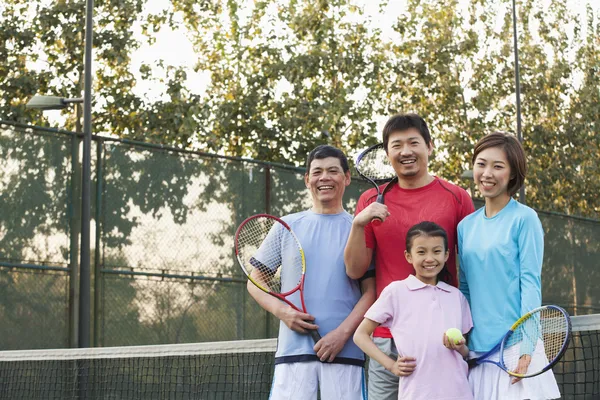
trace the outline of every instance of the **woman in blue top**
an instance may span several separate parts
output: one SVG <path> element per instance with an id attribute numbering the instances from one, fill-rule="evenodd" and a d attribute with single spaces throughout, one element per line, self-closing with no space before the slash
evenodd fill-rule
<path id="1" fill-rule="evenodd" d="M 473 178 L 485 200 L 485 206 L 462 220 L 458 227 L 458 245 L 460 264 L 460 289 L 470 304 L 474 326 L 469 338 L 469 347 L 474 357 L 490 350 L 499 342 L 510 327 L 521 315 L 541 305 L 541 272 L 544 246 L 542 225 L 535 211 L 511 198 L 524 183 L 527 166 L 525 154 L 519 141 L 512 135 L 496 132 L 483 137 L 475 146 L 473 160 Z M 523 379 L 513 378 L 493 364 L 484 363 L 470 370 L 469 380 L 475 399 L 497 400 L 552 399 L 561 397 L 552 370 L 536 377 Z M 525 373 L 529 367 L 531 355 L 522 355 L 516 372 Z M 543 351 L 540 345 L 533 351 Z"/>

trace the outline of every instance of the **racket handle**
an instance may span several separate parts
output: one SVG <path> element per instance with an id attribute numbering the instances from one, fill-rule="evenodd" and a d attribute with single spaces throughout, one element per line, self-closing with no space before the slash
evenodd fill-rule
<path id="1" fill-rule="evenodd" d="M 310 330 L 310 334 L 313 339 L 315 343 L 315 344 L 321 339 L 321 335 L 319 334 L 317 330 Z"/>
<path id="2" fill-rule="evenodd" d="M 371 224 L 375 227 L 379 226 L 382 224 L 383 220 L 377 217 L 376 217 L 371 220 Z M 377 203 L 384 204 L 383 194 L 378 194 L 376 201 Z"/>

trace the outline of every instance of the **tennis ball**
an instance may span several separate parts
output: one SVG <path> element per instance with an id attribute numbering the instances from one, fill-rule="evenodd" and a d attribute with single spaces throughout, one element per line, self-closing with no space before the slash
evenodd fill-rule
<path id="1" fill-rule="evenodd" d="M 456 328 L 451 328 L 446 331 L 446 336 L 456 344 L 460 341 L 464 339 L 462 334 L 460 330 Z"/>

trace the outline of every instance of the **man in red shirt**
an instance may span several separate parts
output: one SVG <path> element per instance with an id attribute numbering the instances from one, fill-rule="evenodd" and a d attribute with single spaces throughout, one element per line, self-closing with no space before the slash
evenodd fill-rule
<path id="1" fill-rule="evenodd" d="M 472 200 L 465 190 L 440 178 L 431 175 L 428 171 L 428 162 L 434 148 L 426 121 L 416 114 L 397 114 L 388 120 L 383 130 L 383 143 L 397 177 L 385 193 L 384 204 L 375 202 L 377 194 L 374 188 L 363 193 L 359 200 L 344 256 L 348 276 L 354 279 L 362 277 L 374 258 L 377 295 L 392 281 L 403 280 L 413 273 L 413 268 L 404 257 L 405 238 L 410 227 L 425 220 L 435 222 L 447 231 L 450 256 L 447 262 L 453 285 L 457 287 L 456 251 L 457 225 L 466 216 L 474 211 Z M 369 365 L 368 391 L 370 400 L 398 399 L 398 378 L 372 359 Z M 380 349 L 394 359 L 399 357 L 389 329 L 379 326 L 374 333 L 374 341 Z M 377 217 L 384 222 L 378 226 L 372 226 L 371 221 Z"/>

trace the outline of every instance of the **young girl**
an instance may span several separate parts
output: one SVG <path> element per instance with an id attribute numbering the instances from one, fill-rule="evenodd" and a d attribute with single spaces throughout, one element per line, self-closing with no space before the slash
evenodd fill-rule
<path id="1" fill-rule="evenodd" d="M 457 328 L 465 335 L 472 327 L 471 315 L 466 299 L 458 290 L 447 283 L 450 277 L 445 264 L 449 256 L 447 235 L 444 229 L 432 222 L 420 222 L 407 232 L 405 257 L 414 269 L 414 274 L 403 280 L 393 282 L 384 289 L 378 299 L 367 312 L 354 337 L 355 343 L 368 355 L 400 378 L 398 399 L 431 400 L 441 399 L 464 400 L 474 400 L 467 379 L 468 368 L 464 359 L 469 351 L 463 339 L 455 344 L 445 338 L 445 331 L 450 328 Z M 389 328 L 398 350 L 398 358 L 394 360 L 380 350 L 373 342 L 370 336 L 379 324 Z"/>
<path id="2" fill-rule="evenodd" d="M 541 272 L 544 246 L 542 225 L 534 210 L 516 201 L 512 197 L 523 184 L 526 172 L 526 159 L 522 146 L 513 135 L 496 132 L 483 137 L 475 146 L 473 160 L 473 176 L 480 192 L 485 199 L 485 206 L 467 217 L 458 225 L 458 243 L 460 262 L 460 290 L 467 298 L 472 309 L 475 327 L 469 337 L 469 344 L 474 358 L 492 349 L 520 316 L 541 305 Z M 560 398 L 559 390 L 551 370 L 539 376 L 522 380 L 512 377 L 493 364 L 485 363 L 471 369 L 469 373 L 469 381 L 476 399 L 496 400 L 503 399 L 518 400 L 525 399 L 538 400 Z M 525 373 L 532 361 L 531 355 L 523 354 L 516 372 Z M 543 348 L 537 348 L 534 352 L 543 352 Z"/>

